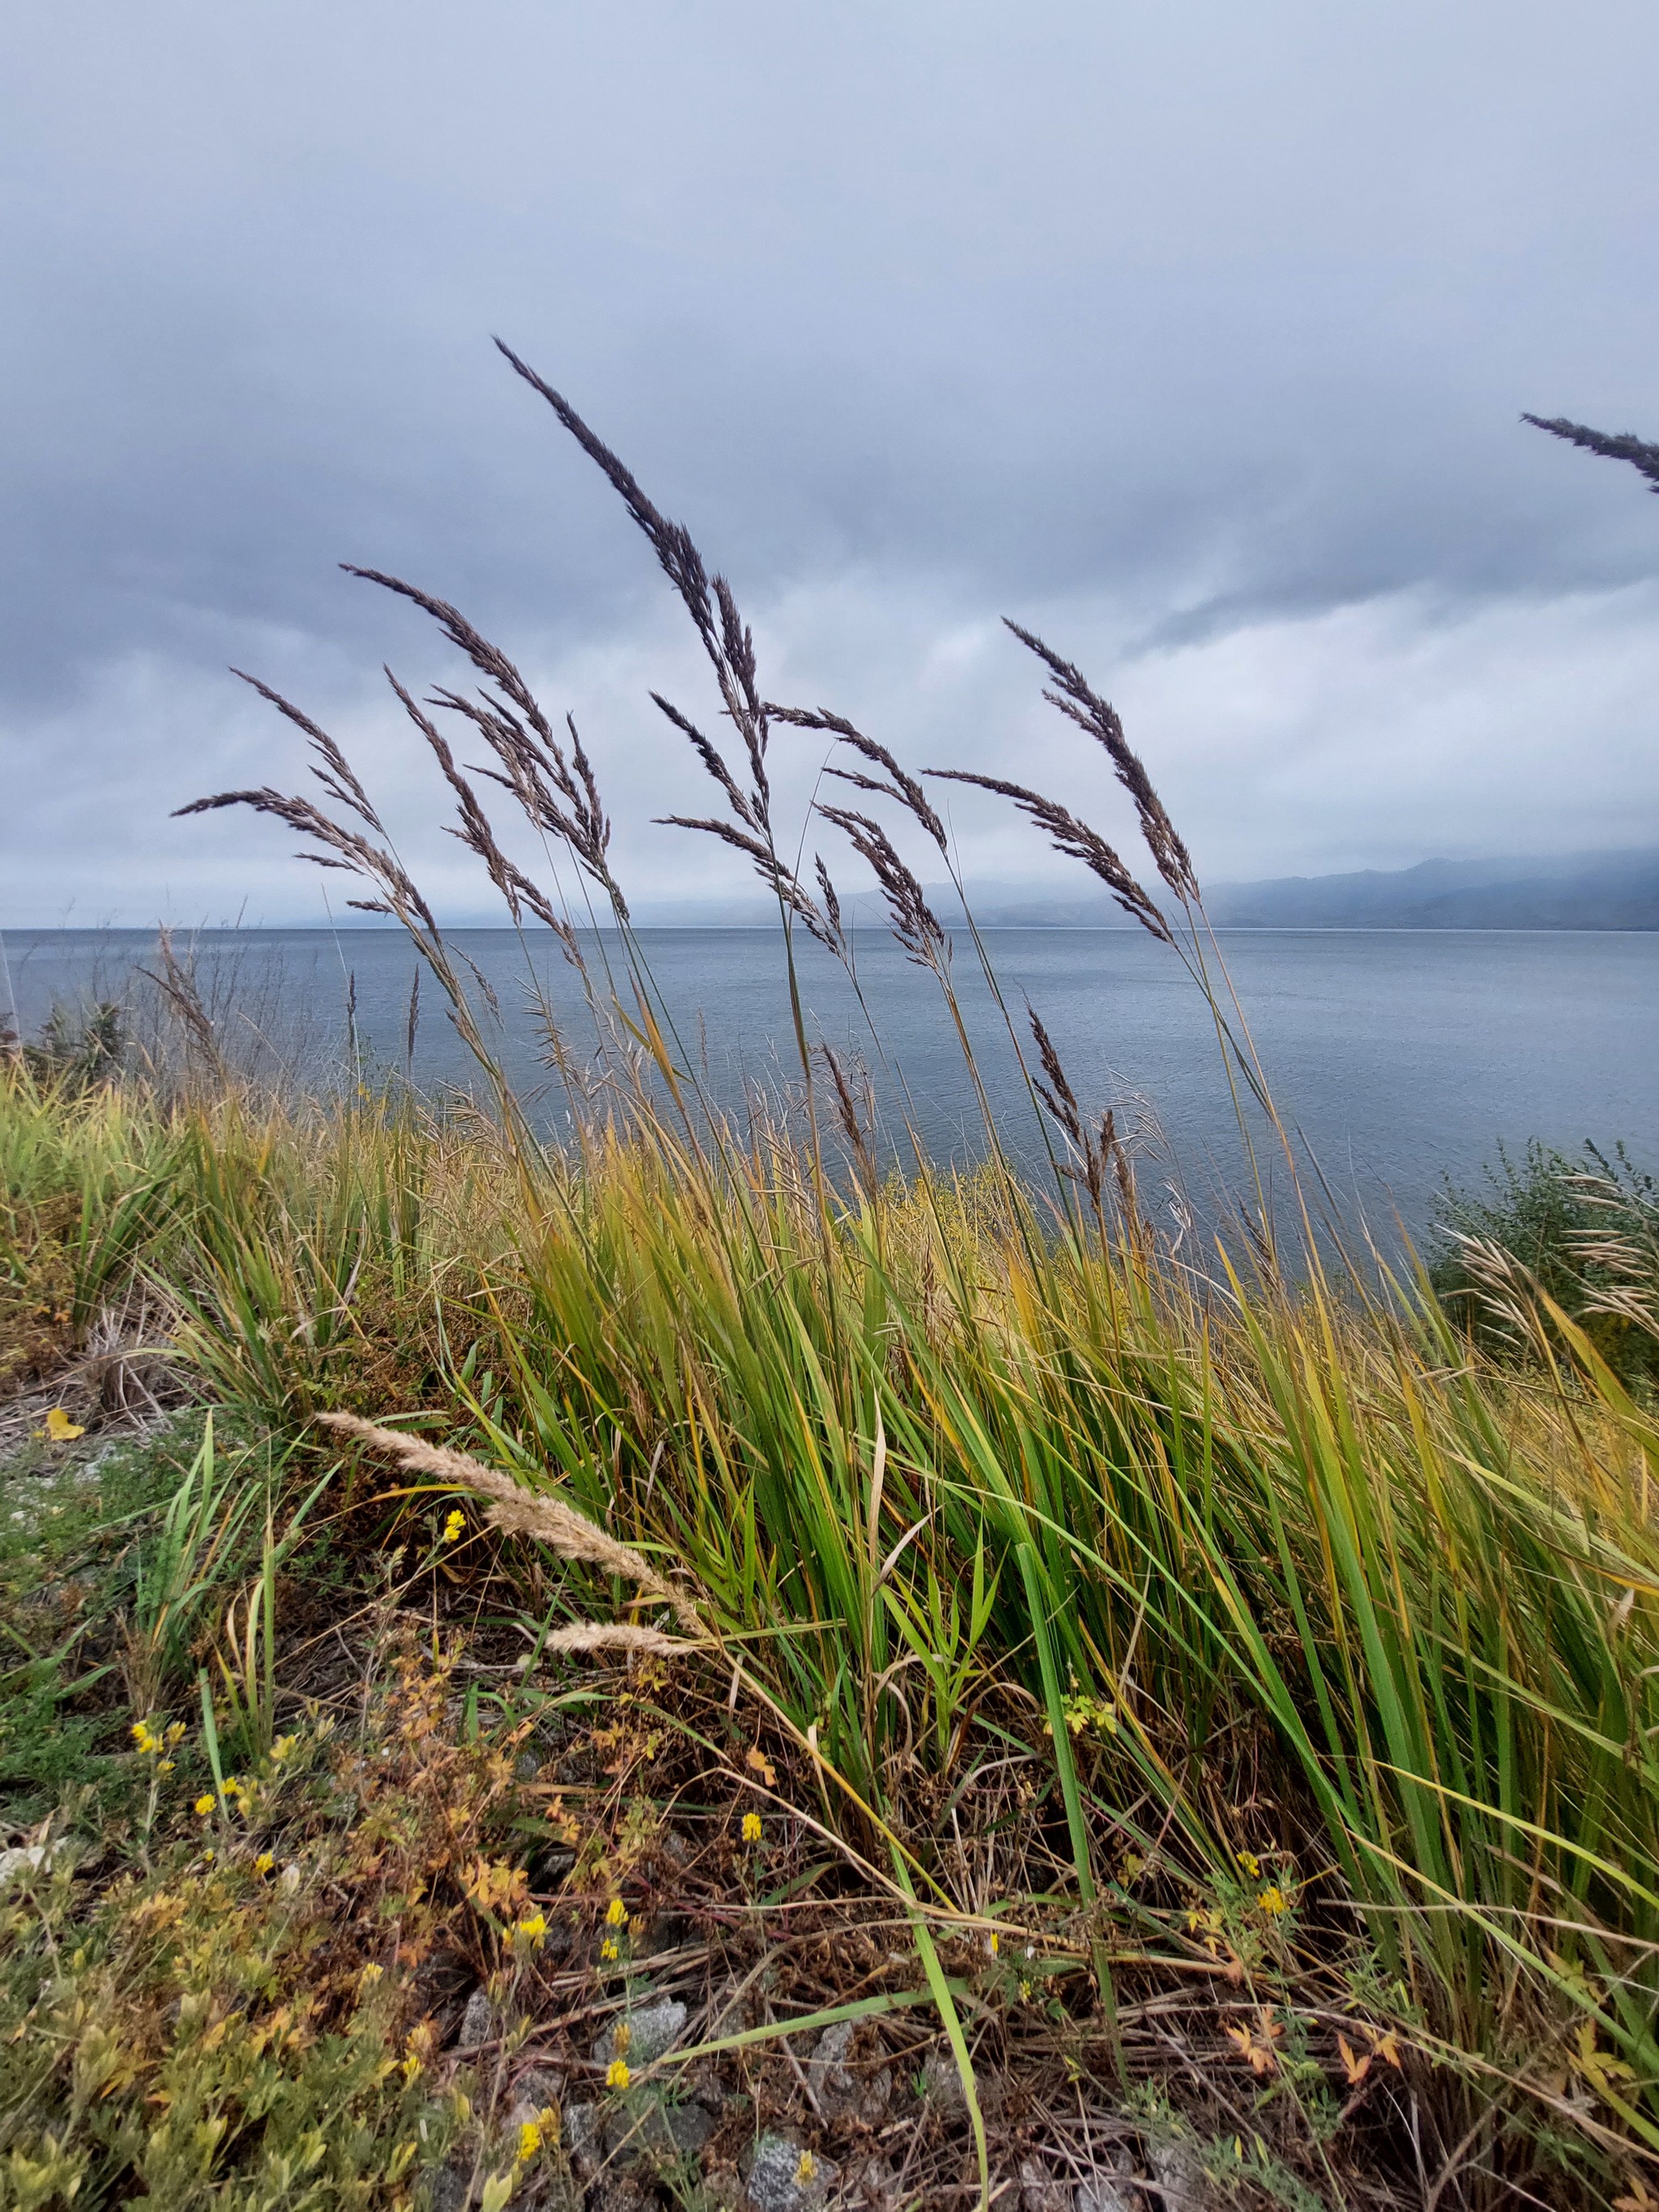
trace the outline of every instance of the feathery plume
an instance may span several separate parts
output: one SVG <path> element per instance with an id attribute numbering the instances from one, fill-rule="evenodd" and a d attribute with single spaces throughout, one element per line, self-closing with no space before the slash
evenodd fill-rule
<path id="1" fill-rule="evenodd" d="M 884 830 L 872 818 L 858 812 L 819 803 L 815 811 L 845 833 L 852 845 L 871 867 L 888 903 L 893 932 L 914 963 L 938 971 L 948 947 L 945 931 L 928 906 L 921 883 L 901 859 Z"/>
<path id="2" fill-rule="evenodd" d="M 1642 440 L 1629 433 L 1607 434 L 1565 418 L 1543 418 L 1524 412 L 1521 420 L 1554 436 L 1602 457 L 1625 461 L 1636 468 L 1656 493 L 1659 493 L 1659 446 Z"/>
<path id="3" fill-rule="evenodd" d="M 1010 799 L 1048 834 L 1056 850 L 1083 861 L 1107 886 L 1118 904 L 1164 943 L 1175 942 L 1163 915 L 1115 852 L 1097 832 L 1060 805 L 1028 788 L 1000 778 L 960 770 L 924 770 L 927 775 L 984 788 Z"/>
<path id="4" fill-rule="evenodd" d="M 1142 834 L 1163 880 L 1178 899 L 1197 901 L 1200 895 L 1189 855 L 1138 755 L 1128 746 L 1121 719 L 1113 708 L 1093 690 L 1078 668 L 1054 653 L 1039 636 L 1006 617 L 1006 627 L 1048 667 L 1056 688 L 1045 690 L 1043 696 L 1105 748 L 1118 779 L 1135 804 Z"/>
<path id="5" fill-rule="evenodd" d="M 322 1413 L 317 1420 L 398 1460 L 406 1469 L 491 1500 L 488 1520 L 502 1533 L 534 1537 L 574 1563 L 589 1565 L 635 1583 L 645 1595 L 667 1604 L 688 1632 L 701 1638 L 704 1627 L 694 1607 L 638 1552 L 619 1541 L 556 1495 L 528 1492 L 504 1472 L 465 1455 L 344 1413 Z"/>

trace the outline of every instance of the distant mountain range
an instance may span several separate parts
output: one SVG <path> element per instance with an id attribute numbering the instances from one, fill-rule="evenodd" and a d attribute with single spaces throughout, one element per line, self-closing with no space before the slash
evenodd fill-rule
<path id="1" fill-rule="evenodd" d="M 1400 872 L 1372 871 L 1214 885 L 1206 896 L 1212 921 L 1230 927 L 1276 929 L 1659 930 L 1659 848 L 1555 856 L 1460 861 L 1434 860 Z M 1059 892 L 1048 884 L 992 884 L 973 892 L 975 917 L 988 927 L 1135 927 L 1103 894 Z M 775 921 L 775 907 L 761 897 L 718 901 L 682 900 L 641 907 L 636 918 L 647 927 L 757 927 Z M 879 896 L 864 891 L 844 897 L 844 908 L 860 927 L 882 927 L 886 917 Z M 961 922 L 960 908 L 949 885 L 927 885 L 928 896 L 945 926 Z"/>
<path id="2" fill-rule="evenodd" d="M 1659 848 L 1558 857 L 1459 862 L 1434 860 L 1404 871 L 1361 872 L 1218 886 L 1206 902 L 1213 921 L 1232 927 L 1279 928 L 1413 928 L 1650 930 L 1659 928 Z"/>

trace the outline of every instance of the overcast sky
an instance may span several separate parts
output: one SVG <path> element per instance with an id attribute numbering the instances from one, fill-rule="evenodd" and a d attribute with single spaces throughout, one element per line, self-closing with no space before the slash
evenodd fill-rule
<path id="1" fill-rule="evenodd" d="M 616 814 L 618 866 L 641 900 L 732 883 L 717 854 L 648 818 L 709 796 L 646 691 L 714 714 L 688 632 L 646 545 L 587 460 L 489 345 L 498 331 L 562 390 L 732 580 L 758 637 L 770 696 L 840 708 L 917 765 L 966 764 L 1040 783 L 1127 840 L 1103 759 L 1041 703 L 1034 668 L 997 617 L 1039 628 L 1116 702 L 1210 880 L 1480 854 L 1659 843 L 1659 507 L 1636 475 L 1519 426 L 1522 408 L 1659 437 L 1659 12 L 1650 0 L 326 0 L 11 1 L 0 27 L 0 179 L 3 184 L 0 922 L 321 920 L 321 882 L 276 826 L 229 813 L 177 823 L 167 809 L 228 783 L 301 784 L 298 737 L 226 672 L 234 662 L 286 689 L 347 744 L 452 913 L 483 909 L 464 857 L 432 830 L 440 796 L 379 671 L 422 686 L 459 672 L 420 616 L 337 569 L 342 558 L 396 570 L 461 605 L 581 726 Z M 1036 836 L 966 793 L 952 811 L 971 874 L 1009 880 L 1042 872 Z M 787 796 L 799 804 L 822 754 L 786 734 Z"/>

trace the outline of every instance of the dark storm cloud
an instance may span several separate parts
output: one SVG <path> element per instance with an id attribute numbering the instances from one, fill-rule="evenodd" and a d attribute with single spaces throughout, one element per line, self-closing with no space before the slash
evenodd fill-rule
<path id="1" fill-rule="evenodd" d="M 416 658 L 411 620 L 334 568 L 343 556 L 400 570 L 459 601 L 599 719 L 626 769 L 658 776 L 634 702 L 673 659 L 650 558 L 601 483 L 486 343 L 497 329 L 559 384 L 731 574 L 801 688 L 972 759 L 994 757 L 1031 687 L 988 627 L 1000 609 L 1061 621 L 1106 683 L 1174 712 L 1170 773 L 1202 811 L 1218 761 L 1249 756 L 1259 794 L 1299 763 L 1308 805 L 1287 843 L 1283 805 L 1229 793 L 1215 831 L 1224 866 L 1358 853 L 1357 803 L 1401 859 L 1502 820 L 1522 839 L 1591 842 L 1611 811 L 1620 765 L 1643 740 L 1626 694 L 1589 696 L 1580 669 L 1627 665 L 1632 696 L 1652 696 L 1644 584 L 1659 570 L 1659 512 L 1616 472 L 1517 427 L 1522 407 L 1656 431 L 1658 179 L 1647 107 L 1659 22 L 1645 3 L 1591 0 L 1565 49 L 1559 11 L 1528 0 L 1337 10 L 1302 0 L 1268 4 L 797 6 L 503 0 L 460 11 L 422 0 L 130 9 L 59 0 L 15 8 L 1 36 L 7 298 L 0 598 L 0 918 L 65 898 L 147 911 L 209 866 L 209 832 L 162 823 L 163 805 L 283 753 L 220 669 L 242 660 L 349 720 L 395 781 L 404 753 L 368 687 L 380 657 Z M 1506 703 L 1528 638 L 1556 641 L 1498 721 L 1540 695 L 1578 701 L 1588 811 L 1567 823 L 1541 760 L 1531 798 L 1486 793 L 1481 684 Z M 1455 757 L 1462 816 L 1374 788 L 1378 755 Z M 1279 745 L 1239 729 L 1241 666 L 1272 671 L 1282 704 Z M 220 820 L 210 849 L 246 854 L 271 898 L 285 878 L 266 831 Z M 1346 756 L 1335 711 L 1367 728 L 1364 758 Z M 1380 688 L 1407 721 L 1360 712 Z M 1500 608 L 1551 610 L 1506 631 Z"/>

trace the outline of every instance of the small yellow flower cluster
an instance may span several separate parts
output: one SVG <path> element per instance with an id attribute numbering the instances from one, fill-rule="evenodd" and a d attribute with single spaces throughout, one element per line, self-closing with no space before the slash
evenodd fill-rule
<path id="1" fill-rule="evenodd" d="M 813 2181 L 817 2171 L 816 2160 L 810 2150 L 803 2150 L 795 2172 L 794 2179 L 797 2185 L 805 2188 Z"/>
<path id="2" fill-rule="evenodd" d="M 447 1544 L 453 1544 L 464 1532 L 466 1525 L 465 1514 L 459 1509 L 453 1509 L 448 1515 L 443 1531 L 443 1541 Z"/>
<path id="3" fill-rule="evenodd" d="M 544 1944 L 547 1931 L 547 1921 L 540 1910 L 520 1917 L 514 1927 L 513 1935 L 515 1942 L 538 1948 Z"/>
<path id="4" fill-rule="evenodd" d="M 1236 1855 L 1237 1863 L 1246 1876 L 1253 1881 L 1260 1877 L 1261 1869 L 1261 1862 L 1257 1855 L 1248 1850 L 1240 1850 Z"/>
<path id="5" fill-rule="evenodd" d="M 762 1818 L 757 1812 L 750 1811 L 744 1815 L 742 1824 L 742 1839 L 746 1844 L 757 1844 L 762 1840 L 763 1828 Z"/>
<path id="6" fill-rule="evenodd" d="M 271 1871 L 275 1863 L 273 1854 L 266 1850 L 258 1855 L 254 1863 L 254 1869 L 256 1874 L 261 1876 L 267 1875 Z"/>
<path id="7" fill-rule="evenodd" d="M 625 2090 L 629 2087 L 631 2079 L 630 2070 L 625 2060 L 619 2057 L 612 2061 L 608 2068 L 605 2079 L 607 2087 L 617 2090 Z"/>
<path id="8" fill-rule="evenodd" d="M 605 1916 L 607 1924 L 614 1928 L 622 1925 L 628 1917 L 625 1903 L 620 1897 L 611 1899 Z"/>
<path id="9" fill-rule="evenodd" d="M 155 1772 L 158 1776 L 173 1771 L 175 1762 L 170 1755 L 185 1734 L 184 1723 L 174 1722 L 160 1734 L 154 1732 L 145 1720 L 133 1723 L 131 1732 L 138 1754 L 156 1760 Z"/>
<path id="10" fill-rule="evenodd" d="M 203 1793 L 194 1802 L 193 1808 L 197 1814 L 204 1818 L 210 1816 L 215 1810 L 216 1801 L 212 1793 Z"/>
<path id="11" fill-rule="evenodd" d="M 607 1936 L 601 1943 L 599 1955 L 602 1961 L 607 1963 L 617 1962 L 620 1955 L 618 1945 L 614 1938 Z"/>
<path id="12" fill-rule="evenodd" d="M 532 2119 L 522 2122 L 519 2130 L 516 2153 L 516 2162 L 520 2165 L 528 2164 L 540 2150 L 543 2145 L 543 2131 L 538 2122 Z"/>
<path id="13" fill-rule="evenodd" d="M 1280 1917 L 1289 1910 L 1289 1901 L 1283 1891 L 1277 1884 L 1270 1884 L 1259 1894 L 1256 1901 L 1259 1909 L 1270 1918 Z"/>

